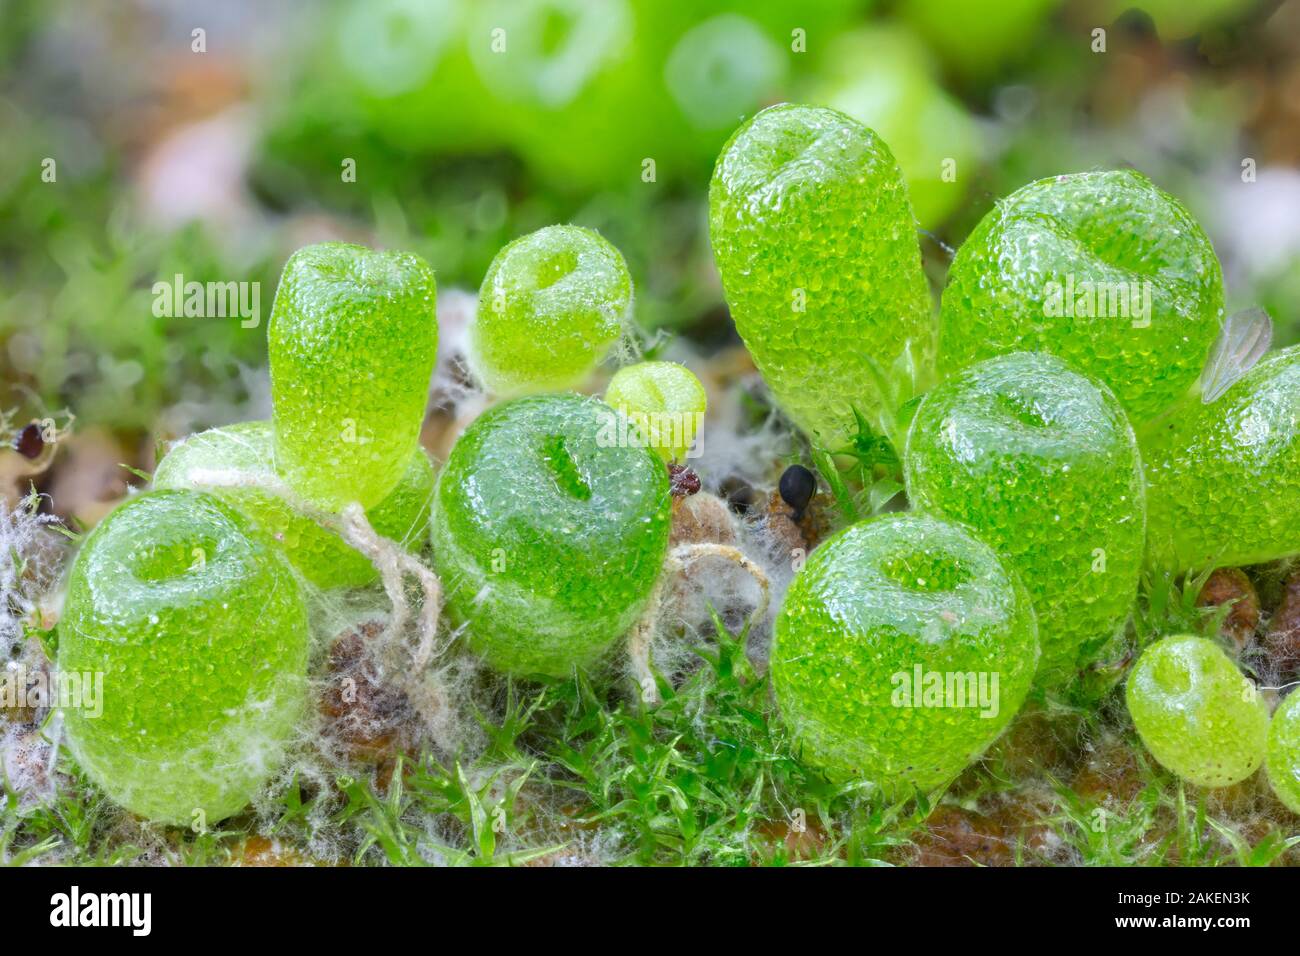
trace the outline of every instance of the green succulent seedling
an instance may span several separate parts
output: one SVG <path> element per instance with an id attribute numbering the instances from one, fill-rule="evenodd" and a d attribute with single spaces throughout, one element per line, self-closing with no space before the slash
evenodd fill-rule
<path id="1" fill-rule="evenodd" d="M 448 587 L 447 608 L 465 625 L 470 646 L 496 668 L 512 674 L 560 677 L 595 663 L 636 621 L 659 575 L 667 549 L 671 500 L 665 464 L 640 442 L 622 446 L 608 441 L 617 413 L 599 400 L 573 395 L 522 397 L 490 409 L 460 436 L 437 480 L 431 539 L 438 570 Z"/>
<path id="2" fill-rule="evenodd" d="M 1266 763 L 1269 781 L 1278 798 L 1295 813 L 1300 813 L 1300 695 L 1291 692 L 1283 701 L 1274 713 L 1270 722 L 1267 741 Z"/>
<path id="3" fill-rule="evenodd" d="M 1211 403 L 1190 402 L 1144 438 L 1149 488 L 1149 538 L 1151 559 L 1157 567 L 1182 569 L 1262 563 L 1300 552 L 1300 347 L 1291 347 L 1264 358 Z"/>
<path id="4" fill-rule="evenodd" d="M 58 626 L 57 668 L 62 682 L 76 681 L 82 689 L 80 704 L 64 708 L 66 738 L 79 767 L 118 804 L 153 821 L 187 826 L 210 825 L 243 809 L 276 770 L 304 712 L 309 625 L 303 596 L 285 556 L 232 506 L 205 492 L 166 490 L 139 495 L 122 504 L 88 535 L 71 570 L 64 611 Z"/>
<path id="5" fill-rule="evenodd" d="M 1147 647 L 1134 666 L 1125 689 L 1128 708 L 1141 739 L 1158 762 L 1188 782 L 1207 787 L 1224 787 L 1240 782 L 1254 773 L 1265 760 L 1269 721 L 1267 708 L 1255 687 L 1215 642 L 1195 636 L 1172 636 Z"/>
<path id="6" fill-rule="evenodd" d="M 273 467 L 272 424 L 268 421 L 252 421 L 206 430 L 175 444 L 159 463 L 152 480 L 157 489 L 179 488 L 206 489 L 230 502 L 282 547 L 292 563 L 314 585 L 321 588 L 362 587 L 375 583 L 379 578 L 372 561 L 346 544 L 341 538 L 265 486 L 279 483 Z M 397 487 L 366 515 L 375 532 L 416 552 L 423 548 L 426 538 L 435 475 L 427 454 L 417 446 Z"/>
<path id="7" fill-rule="evenodd" d="M 892 392 L 901 358 L 926 377 L 933 360 L 934 328 L 914 218 L 901 171 L 887 145 L 873 131 L 840 112 L 819 107 L 785 104 L 764 109 L 734 133 L 718 157 L 710 187 L 710 239 L 733 320 L 780 407 L 821 447 L 837 448 L 855 433 L 854 407 L 888 435 L 897 404 Z"/>
<path id="8" fill-rule="evenodd" d="M 315 506 L 335 512 L 354 502 L 367 509 L 379 504 L 398 485 L 417 446 L 437 352 L 436 285 L 432 268 L 415 253 L 382 252 L 347 243 L 327 242 L 299 248 L 285 264 L 267 332 L 274 417 L 275 468 L 298 494 Z"/>
<path id="9" fill-rule="evenodd" d="M 624 415 L 635 425 L 651 447 L 668 463 L 685 457 L 693 444 L 707 408 L 707 395 L 699 379 L 684 365 L 663 361 L 645 361 L 619 370 L 612 378 L 605 394 L 605 402 Z"/>
<path id="10" fill-rule="evenodd" d="M 469 361 L 474 373 L 487 390 L 501 396 L 564 390 L 579 386 L 621 336 L 630 317 L 633 284 L 620 251 L 595 231 L 571 225 L 556 225 L 525 235 L 504 247 L 490 265 L 480 290 L 478 304 L 469 334 Z"/>
<path id="11" fill-rule="evenodd" d="M 1038 618 L 1042 652 L 1040 682 L 1064 684 L 1091 660 L 1089 655 L 1125 627 L 1136 598 L 1145 545 L 1145 488 L 1137 440 L 1124 412 L 1109 389 L 1070 368 L 1063 360 L 1045 353 L 1015 353 L 968 367 L 924 397 L 911 423 L 905 457 L 906 482 L 912 506 L 972 528 L 1018 574 L 1031 595 Z"/>
<path id="12" fill-rule="evenodd" d="M 956 524 L 920 514 L 895 514 L 853 525 L 817 547 L 792 583 L 776 621 L 770 668 L 778 702 L 806 761 L 835 779 L 865 781 L 892 796 L 926 792 L 949 782 L 999 736 L 1025 700 L 1039 660 L 1038 631 L 1028 593 L 992 550 Z"/>
<path id="13" fill-rule="evenodd" d="M 1222 272 L 1208 236 L 1183 205 L 1134 169 L 1059 175 L 1030 183 L 1003 200 L 984 217 L 955 255 L 942 298 L 939 344 L 939 371 L 946 375 L 993 356 L 1018 351 L 1045 351 L 1062 357 L 1081 372 L 1108 385 L 1136 426 L 1151 420 L 1182 398 L 1195 383 L 1225 317 Z"/>

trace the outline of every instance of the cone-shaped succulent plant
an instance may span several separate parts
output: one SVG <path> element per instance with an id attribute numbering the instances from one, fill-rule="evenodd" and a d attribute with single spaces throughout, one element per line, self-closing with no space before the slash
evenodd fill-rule
<path id="1" fill-rule="evenodd" d="M 1143 743 L 1161 764 L 1189 782 L 1205 787 L 1224 787 L 1240 782 L 1255 772 L 1264 761 L 1269 724 L 1267 708 L 1254 687 L 1222 649 L 1212 641 L 1191 635 L 1164 638 L 1146 649 L 1129 674 L 1126 692 L 1127 706 Z"/>
<path id="2" fill-rule="evenodd" d="M 667 549 L 671 500 L 666 466 L 644 443 L 619 444 L 618 414 L 598 400 L 572 395 L 518 398 L 487 411 L 460 436 L 438 478 L 431 538 L 438 569 L 448 589 L 448 607 L 466 627 L 469 644 L 497 669 L 521 675 L 563 676 L 595 662 L 635 622 L 660 573 Z"/>
<path id="3" fill-rule="evenodd" d="M 469 360 L 474 373 L 488 391 L 504 396 L 562 390 L 580 385 L 623 333 L 631 309 L 632 283 L 620 251 L 593 230 L 570 225 L 546 227 L 505 245 L 490 265 L 481 288 L 476 313 L 469 332 Z"/>
<path id="4" fill-rule="evenodd" d="M 1028 594 L 990 548 L 958 526 L 930 516 L 909 514 L 880 517 L 848 528 L 816 549 L 791 585 L 776 622 L 771 669 L 778 702 L 805 760 L 837 779 L 861 779 L 901 796 L 943 785 L 977 757 L 1010 722 L 1029 690 L 1038 662 L 1037 628 Z"/>
<path id="5" fill-rule="evenodd" d="M 346 243 L 328 242 L 300 248 L 285 264 L 267 332 L 274 416 L 275 466 L 297 493 L 319 507 L 335 511 L 354 501 L 367 509 L 379 503 L 398 485 L 417 445 L 437 350 L 434 271 L 417 255 L 404 252 L 381 252 Z"/>
<path id="6" fill-rule="evenodd" d="M 1089 661 L 1090 653 L 1124 627 L 1136 595 L 1145 546 L 1145 490 L 1137 441 L 1122 408 L 1109 390 L 1046 353 L 1014 353 L 972 366 L 930 392 L 921 403 L 910 426 L 905 462 L 908 493 L 914 507 L 969 526 L 1017 572 L 1033 599 L 1042 647 L 1041 678 L 1045 683 L 1064 683 Z"/>
<path id="7" fill-rule="evenodd" d="M 1188 402 L 1144 440 L 1148 481 L 1150 554 L 1156 565 L 1173 570 L 1261 563 L 1300 552 L 1300 347 L 1292 347 L 1264 358 L 1213 403 Z"/>
<path id="8" fill-rule="evenodd" d="M 1269 781 L 1278 798 L 1295 813 L 1300 813 L 1300 695 L 1293 692 L 1279 705 L 1270 722 L 1267 745 L 1266 763 Z"/>
<path id="9" fill-rule="evenodd" d="M 909 397 L 916 380 L 924 378 L 933 360 L 934 326 L 913 214 L 901 172 L 887 145 L 874 132 L 842 113 L 824 108 L 785 104 L 762 111 L 734 132 L 717 160 L 710 188 L 710 239 L 734 322 L 781 408 L 819 445 L 838 449 L 855 433 L 855 409 L 888 435 L 898 403 Z"/>
<path id="10" fill-rule="evenodd" d="M 207 489 L 233 504 L 281 546 L 292 563 L 314 585 L 321 588 L 363 587 L 379 580 L 373 563 L 310 517 L 294 510 L 281 496 L 258 488 L 259 483 L 279 482 L 272 465 L 272 427 L 269 421 L 250 421 L 212 429 L 191 436 L 173 446 L 158 465 L 153 478 L 157 489 L 180 488 Z M 428 519 L 434 484 L 433 470 L 427 454 L 417 446 L 397 487 L 366 515 L 376 532 L 416 552 L 427 542 Z"/>
<path id="11" fill-rule="evenodd" d="M 699 379 L 684 365 L 663 361 L 646 361 L 622 368 L 612 378 L 605 394 L 605 402 L 628 417 L 648 443 L 666 462 L 684 458 L 695 440 L 707 408 L 707 396 Z"/>

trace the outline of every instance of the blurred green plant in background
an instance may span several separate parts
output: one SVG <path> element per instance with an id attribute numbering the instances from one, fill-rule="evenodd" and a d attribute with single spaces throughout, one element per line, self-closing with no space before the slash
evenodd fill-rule
<path id="1" fill-rule="evenodd" d="M 0 290 L 0 377 L 15 393 L 0 404 L 73 409 L 81 421 L 140 436 L 174 433 L 264 413 L 264 329 L 242 327 L 237 318 L 156 317 L 152 289 L 157 281 L 260 282 L 262 316 L 268 315 L 279 264 L 301 242 L 334 236 L 415 249 L 436 266 L 441 287 L 477 288 L 490 258 L 511 238 L 550 223 L 570 221 L 597 228 L 624 251 L 637 285 L 637 318 L 644 327 L 676 329 L 708 345 L 731 336 L 703 226 L 704 190 L 718 148 L 743 117 L 772 102 L 799 98 L 840 108 L 882 132 L 907 174 L 920 226 L 941 240 L 925 244 L 931 278 L 941 283 L 947 255 L 996 198 L 1037 177 L 1099 166 L 1136 165 L 1190 204 L 1220 246 L 1234 307 L 1260 303 L 1272 313 L 1283 345 L 1300 336 L 1300 231 L 1294 214 L 1300 193 L 1300 12 L 1290 3 L 985 0 L 957 5 L 929 0 L 723 0 L 706 6 L 683 0 L 352 0 L 316 4 L 86 3 L 9 0 L 0 4 Z M 1242 183 L 1247 157 L 1257 178 Z"/>

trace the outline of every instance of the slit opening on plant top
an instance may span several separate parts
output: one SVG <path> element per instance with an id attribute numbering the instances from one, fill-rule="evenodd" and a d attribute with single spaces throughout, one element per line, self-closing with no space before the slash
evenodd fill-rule
<path id="1" fill-rule="evenodd" d="M 542 444 L 541 455 L 553 478 L 557 487 L 564 493 L 579 500 L 586 501 L 591 498 L 592 489 L 566 445 L 564 436 L 556 434 L 548 437 Z"/>
<path id="2" fill-rule="evenodd" d="M 930 593 L 939 593 L 951 591 L 971 580 L 971 572 L 965 565 L 952 559 L 923 552 L 916 554 L 893 557 L 882 563 L 881 571 L 888 579 L 909 590 Z"/>
<path id="3" fill-rule="evenodd" d="M 219 544 L 216 540 L 206 536 L 198 536 L 167 542 L 161 542 L 152 547 L 134 553 L 129 558 L 132 575 L 141 582 L 157 584 L 178 579 L 200 570 L 218 553 Z"/>
<path id="4" fill-rule="evenodd" d="M 1049 427 L 1050 423 L 1043 413 L 1042 409 L 1037 403 L 1027 396 L 1011 393 L 1002 392 L 995 396 L 995 402 L 999 410 L 1012 420 L 1027 428 L 1038 429 Z"/>

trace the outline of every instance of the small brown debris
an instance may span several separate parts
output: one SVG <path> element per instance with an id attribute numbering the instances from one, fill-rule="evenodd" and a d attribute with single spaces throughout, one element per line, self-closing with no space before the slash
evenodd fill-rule
<path id="1" fill-rule="evenodd" d="M 46 475 L 55 459 L 59 443 L 54 440 L 46 441 L 47 435 L 42 423 L 33 421 L 11 436 L 8 448 L 0 448 L 0 499 L 11 509 L 15 509 L 34 486 L 40 486 L 49 480 Z"/>
<path id="2" fill-rule="evenodd" d="M 0 669 L 0 685 L 9 691 L 0 697 L 0 721 L 23 725 L 34 730 L 40 725 L 48 712 L 49 700 L 42 700 L 49 692 L 51 678 L 47 662 L 42 659 L 37 670 L 30 669 L 30 664 L 13 660 Z"/>
<path id="3" fill-rule="evenodd" d="M 1097 743 L 1071 782 L 1071 788 L 1078 796 L 1099 803 L 1115 803 L 1126 806 L 1143 790 L 1146 784 L 1136 752 L 1132 746 L 1117 736 L 1107 738 Z"/>
<path id="4" fill-rule="evenodd" d="M 973 764 L 954 786 L 955 792 L 961 792 L 965 783 L 979 784 L 982 778 L 990 774 L 996 778 L 1017 781 L 1050 773 L 1059 773 L 1072 766 L 1078 755 L 1080 726 L 1078 718 L 1071 713 L 1048 712 L 1044 707 L 1029 703 L 1016 717 L 1002 736 L 991 745 L 980 762 Z"/>
<path id="5" fill-rule="evenodd" d="M 375 672 L 366 644 L 379 638 L 384 626 L 380 621 L 368 621 L 340 635 L 329 651 L 329 677 L 320 701 L 320 709 L 328 719 L 328 732 L 356 759 L 383 767 L 405 745 L 405 728 L 414 714 L 409 698 L 401 689 L 384 682 Z"/>
<path id="6" fill-rule="evenodd" d="M 231 862 L 232 866 L 266 868 L 302 867 L 312 865 L 294 850 L 281 844 L 278 840 L 274 840 L 258 835 L 251 835 L 236 850 Z"/>
<path id="7" fill-rule="evenodd" d="M 976 812 L 945 804 L 934 809 L 926 823 L 926 831 L 916 839 L 917 854 L 914 861 L 916 865 L 938 867 L 1010 866 L 1015 864 L 1014 841 L 1000 823 L 992 818 Z"/>
<path id="8" fill-rule="evenodd" d="M 1212 573 L 1203 586 L 1196 603 L 1198 607 L 1218 607 L 1233 602 L 1232 607 L 1222 625 L 1222 633 L 1231 638 L 1240 653 L 1253 639 L 1260 620 L 1260 600 L 1255 588 L 1249 577 L 1240 568 L 1219 568 Z"/>
<path id="9" fill-rule="evenodd" d="M 676 464 L 669 464 L 668 469 L 670 477 L 670 486 L 671 494 L 676 498 L 682 498 L 697 494 L 701 488 L 701 482 L 699 476 L 690 468 Z"/>
<path id="10" fill-rule="evenodd" d="M 801 815 L 796 819 L 781 819 L 764 821 L 756 825 L 753 831 L 761 851 L 755 863 L 764 863 L 779 855 L 785 861 L 794 862 L 810 860 L 822 854 L 829 841 L 826 832 L 816 820 L 806 819 Z"/>
<path id="11" fill-rule="evenodd" d="M 783 499 L 779 491 L 773 491 L 768 496 L 763 507 L 757 514 L 757 523 L 770 540 L 772 553 L 782 555 L 793 555 L 797 550 L 806 554 L 809 549 L 809 544 L 800 525 L 794 516 L 792 507 Z"/>
<path id="12" fill-rule="evenodd" d="M 13 443 L 14 449 L 25 458 L 34 461 L 41 455 L 46 445 L 41 425 L 35 421 L 27 425 L 16 434 Z"/>
<path id="13" fill-rule="evenodd" d="M 829 535 L 833 529 L 834 507 L 828 495 L 815 495 L 797 522 L 810 551 Z"/>
<path id="14" fill-rule="evenodd" d="M 673 499 L 670 538 L 670 547 L 693 543 L 715 543 L 735 546 L 738 540 L 733 515 L 721 499 L 705 491 L 693 495 Z"/>
<path id="15" fill-rule="evenodd" d="M 1286 581 L 1281 602 L 1271 617 L 1263 641 L 1273 679 L 1282 684 L 1289 683 L 1300 678 L 1300 572 L 1295 572 Z"/>

